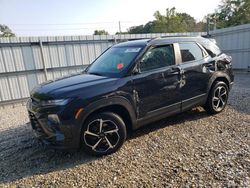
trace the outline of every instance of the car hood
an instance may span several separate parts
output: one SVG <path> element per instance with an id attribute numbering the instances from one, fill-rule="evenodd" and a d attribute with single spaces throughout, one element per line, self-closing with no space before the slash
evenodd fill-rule
<path id="1" fill-rule="evenodd" d="M 46 82 L 33 89 L 31 93 L 31 97 L 42 99 L 47 99 L 53 96 L 53 94 L 63 92 L 68 92 L 79 89 L 92 86 L 95 85 L 103 84 L 109 82 L 117 80 L 117 78 L 110 78 L 102 76 L 93 75 L 87 74 L 79 74 L 77 75 L 76 75 L 65 77 L 55 80 Z"/>

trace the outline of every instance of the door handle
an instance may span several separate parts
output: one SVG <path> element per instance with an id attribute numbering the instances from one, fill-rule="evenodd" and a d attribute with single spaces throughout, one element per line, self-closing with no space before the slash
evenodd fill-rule
<path id="1" fill-rule="evenodd" d="M 180 74 L 181 73 L 181 69 L 178 67 L 172 67 L 174 68 L 170 68 L 167 72 L 169 74 Z"/>
<path id="2" fill-rule="evenodd" d="M 178 75 L 179 73 L 179 71 L 169 71 L 168 74 L 174 75 Z"/>
<path id="3" fill-rule="evenodd" d="M 214 65 L 211 63 L 203 65 L 207 68 L 212 68 Z"/>

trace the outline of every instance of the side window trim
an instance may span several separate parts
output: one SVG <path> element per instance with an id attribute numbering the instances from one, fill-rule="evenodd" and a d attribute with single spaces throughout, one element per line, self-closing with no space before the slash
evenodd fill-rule
<path id="1" fill-rule="evenodd" d="M 162 70 L 163 71 L 171 68 L 177 66 L 176 64 L 168 66 L 167 66 L 154 69 L 141 72 L 139 73 L 142 74 L 146 74 L 152 72 L 152 73 L 155 72 Z"/>
<path id="2" fill-rule="evenodd" d="M 196 43 L 201 49 L 203 53 L 204 54 L 203 59 L 209 56 L 209 54 L 208 53 L 200 43 L 196 42 Z"/>
<path id="3" fill-rule="evenodd" d="M 175 65 L 178 65 L 182 63 L 182 60 L 180 48 L 178 43 L 173 43 L 175 58 Z"/>

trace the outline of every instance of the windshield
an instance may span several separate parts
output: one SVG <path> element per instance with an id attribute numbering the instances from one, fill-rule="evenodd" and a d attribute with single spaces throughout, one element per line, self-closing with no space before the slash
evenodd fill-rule
<path id="1" fill-rule="evenodd" d="M 113 77 L 119 77 L 129 66 L 139 53 L 141 49 L 140 47 L 114 47 L 109 49 L 104 53 L 97 59 L 96 59 L 92 65 L 88 68 L 87 73 L 91 74 L 95 74 L 104 76 Z"/>

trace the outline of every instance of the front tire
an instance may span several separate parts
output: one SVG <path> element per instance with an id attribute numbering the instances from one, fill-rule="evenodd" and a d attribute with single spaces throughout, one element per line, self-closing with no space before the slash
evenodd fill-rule
<path id="1" fill-rule="evenodd" d="M 224 82 L 220 81 L 216 81 L 213 85 L 211 89 L 206 103 L 204 107 L 207 112 L 211 114 L 215 114 L 219 113 L 223 111 L 227 104 L 228 97 L 229 91 L 228 87 Z"/>
<path id="2" fill-rule="evenodd" d="M 126 127 L 124 122 L 120 116 L 114 113 L 110 112 L 104 112 L 102 113 L 96 114 L 89 118 L 83 126 L 83 129 L 81 135 L 81 139 L 84 150 L 89 154 L 97 156 L 107 155 L 116 152 L 123 144 L 125 140 L 127 135 L 126 131 Z"/>

